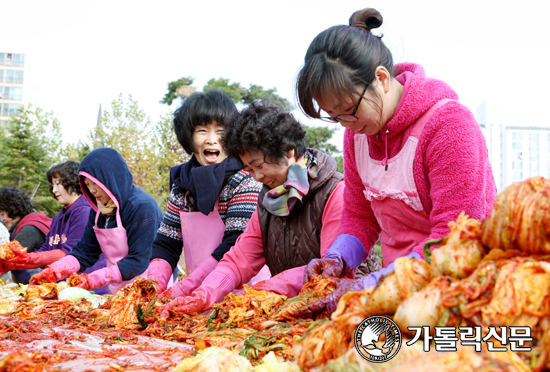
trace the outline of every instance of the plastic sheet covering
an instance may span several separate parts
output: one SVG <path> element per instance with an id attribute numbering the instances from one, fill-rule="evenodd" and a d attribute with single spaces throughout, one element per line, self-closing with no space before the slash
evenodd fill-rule
<path id="1" fill-rule="evenodd" d="M 113 370 L 136 371 L 171 371 L 181 360 L 194 355 L 192 346 L 138 335 L 130 332 L 95 331 L 70 329 L 62 327 L 51 327 L 39 325 L 29 320 L 25 320 L 25 324 L 34 326 L 26 328 L 25 333 L 13 333 L 14 337 L 2 337 L 0 344 L 0 360 L 10 354 L 19 353 L 25 353 L 30 356 L 38 354 L 45 354 L 42 360 L 49 359 L 44 365 L 44 371 L 64 370 L 81 371 L 98 371 Z M 14 318 L 0 315 L 0 322 L 7 324 L 13 323 Z"/>

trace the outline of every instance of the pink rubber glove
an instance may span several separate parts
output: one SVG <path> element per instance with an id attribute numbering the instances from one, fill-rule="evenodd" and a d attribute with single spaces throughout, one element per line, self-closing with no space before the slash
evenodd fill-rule
<path id="1" fill-rule="evenodd" d="M 267 280 L 261 281 L 252 286 L 252 289 L 259 290 L 264 290 L 270 292 L 272 292 L 289 297 L 294 297 L 298 295 L 303 286 L 303 281 L 305 266 L 301 266 L 292 269 L 286 270 Z"/>
<path id="2" fill-rule="evenodd" d="M 211 256 L 206 260 L 189 276 L 185 278 L 180 282 L 176 284 L 159 295 L 159 299 L 172 298 L 183 296 L 188 296 L 204 281 L 207 276 L 215 270 L 218 264 L 217 260 Z"/>
<path id="3" fill-rule="evenodd" d="M 112 283 L 122 283 L 122 277 L 119 269 L 117 265 L 113 265 L 92 272 L 88 274 L 84 273 L 79 275 L 82 280 L 82 282 L 76 286 L 89 290 L 97 288 L 103 287 Z"/>
<path id="4" fill-rule="evenodd" d="M 66 256 L 66 252 L 60 249 L 50 250 L 52 251 L 35 252 L 27 253 L 22 251 L 18 251 L 15 253 L 19 256 L 7 261 L 9 262 L 13 262 L 17 264 L 17 269 L 31 269 L 45 266 L 57 261 Z M 14 253 L 16 250 L 14 248 Z"/>
<path id="5" fill-rule="evenodd" d="M 183 313 L 187 314 L 194 313 L 200 313 L 210 308 L 216 302 L 220 302 L 229 293 L 236 288 L 239 283 L 236 274 L 228 267 L 218 265 L 215 270 L 208 275 L 197 289 L 193 292 L 191 296 L 182 296 L 177 298 L 159 309 L 161 313 L 160 319 L 168 319 L 171 313 Z"/>
<path id="6" fill-rule="evenodd" d="M 66 255 L 66 256 L 48 266 L 41 272 L 35 275 L 30 279 L 29 284 L 34 285 L 59 281 L 80 270 L 80 264 L 74 256 L 70 255 Z"/>
<path id="7" fill-rule="evenodd" d="M 156 287 L 157 293 L 160 293 L 166 290 L 167 285 L 172 274 L 172 269 L 169 263 L 162 259 L 155 259 L 150 262 L 148 269 L 148 278 L 156 280 L 158 283 Z"/>

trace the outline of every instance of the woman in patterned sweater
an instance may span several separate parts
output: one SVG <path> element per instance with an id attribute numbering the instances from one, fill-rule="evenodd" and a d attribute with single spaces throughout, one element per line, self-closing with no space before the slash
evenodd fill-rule
<path id="1" fill-rule="evenodd" d="M 224 118 L 237 109 L 231 99 L 223 92 L 215 90 L 206 93 L 196 92 L 185 99 L 182 105 L 174 114 L 174 127 L 179 142 L 187 153 L 193 156 L 188 162 L 172 168 L 170 172 L 171 191 L 164 218 L 154 243 L 149 271 L 149 277 L 158 281 L 158 292 L 170 287 L 162 296 L 175 297 L 191 293 L 215 267 L 244 231 L 250 218 L 256 207 L 261 186 L 243 167 L 240 160 L 230 157 L 223 151 L 219 138 L 224 132 Z M 183 251 L 185 257 L 187 277 L 173 287 L 169 286 L 170 279 Z M 269 272 L 266 266 L 258 280 L 269 278 Z"/>

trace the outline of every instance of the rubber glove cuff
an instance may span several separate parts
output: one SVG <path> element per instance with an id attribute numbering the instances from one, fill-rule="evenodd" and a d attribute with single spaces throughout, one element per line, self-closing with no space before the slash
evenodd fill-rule
<path id="1" fill-rule="evenodd" d="M 335 240 L 323 258 L 340 259 L 344 265 L 342 274 L 339 276 L 344 276 L 349 274 L 359 266 L 364 261 L 366 254 L 363 244 L 355 236 L 348 234 L 340 234 Z"/>
<path id="2" fill-rule="evenodd" d="M 34 252 L 30 253 L 30 263 L 35 264 L 33 265 L 43 266 L 51 264 L 61 259 L 67 255 L 67 253 L 60 249 L 55 249 L 55 250 L 39 252 Z"/>
<path id="3" fill-rule="evenodd" d="M 175 298 L 183 295 L 188 296 L 198 287 L 200 286 L 208 275 L 214 272 L 218 264 L 217 260 L 211 256 L 207 259 L 192 272 L 188 277 L 184 278 L 178 283 L 161 294 L 160 298 Z"/>
<path id="4" fill-rule="evenodd" d="M 214 303 L 222 301 L 226 295 L 236 289 L 239 283 L 237 276 L 231 269 L 225 266 L 218 265 L 215 270 L 208 275 L 203 281 L 201 285 L 192 294 L 198 294 L 202 299 L 205 306 L 204 310 L 209 309 Z"/>
<path id="5" fill-rule="evenodd" d="M 57 281 L 61 280 L 80 270 L 80 264 L 78 260 L 74 256 L 70 255 L 66 255 L 66 256 L 48 266 L 50 268 L 55 272 L 56 277 Z"/>
<path id="6" fill-rule="evenodd" d="M 158 283 L 157 288 L 157 292 L 159 293 L 166 290 L 166 288 L 172 274 L 172 268 L 170 264 L 166 261 L 162 259 L 155 259 L 150 262 L 148 270 L 148 277 L 157 281 Z"/>
<path id="7" fill-rule="evenodd" d="M 360 279 L 363 284 L 363 289 L 372 286 L 376 286 L 381 277 L 389 274 L 394 271 L 394 261 L 389 266 L 378 271 L 371 273 L 360 278 Z M 414 252 L 404 257 L 419 259 L 422 259 L 418 253 Z"/>
<path id="8" fill-rule="evenodd" d="M 120 270 L 116 264 L 111 266 L 105 267 L 87 274 L 87 281 L 88 289 L 93 289 L 103 287 L 112 283 L 122 283 L 122 276 Z"/>

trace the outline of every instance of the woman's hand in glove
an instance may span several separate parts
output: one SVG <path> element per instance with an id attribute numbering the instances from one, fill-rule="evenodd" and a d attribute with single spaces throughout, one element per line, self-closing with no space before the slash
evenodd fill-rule
<path id="1" fill-rule="evenodd" d="M 29 281 L 29 285 L 38 285 L 46 283 L 53 283 L 57 282 L 57 280 L 56 271 L 50 267 L 47 267 L 39 273 L 32 276 Z"/>
<path id="2" fill-rule="evenodd" d="M 167 304 L 162 306 L 159 310 L 161 319 L 168 319 L 172 313 L 180 313 L 187 314 L 200 313 L 205 310 L 205 306 L 204 301 L 202 297 L 199 292 L 195 291 L 191 296 L 182 296 L 178 297 Z"/>

